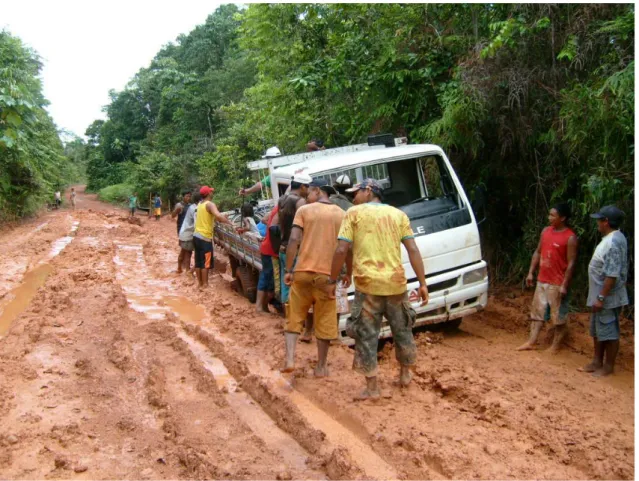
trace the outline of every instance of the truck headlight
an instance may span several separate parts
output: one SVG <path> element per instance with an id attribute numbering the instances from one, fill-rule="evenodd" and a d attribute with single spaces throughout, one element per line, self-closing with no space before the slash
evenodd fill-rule
<path id="1" fill-rule="evenodd" d="M 468 272 L 463 275 L 463 283 L 464 285 L 473 283 L 478 282 L 484 279 L 487 275 L 487 267 L 483 267 L 478 269 Z"/>

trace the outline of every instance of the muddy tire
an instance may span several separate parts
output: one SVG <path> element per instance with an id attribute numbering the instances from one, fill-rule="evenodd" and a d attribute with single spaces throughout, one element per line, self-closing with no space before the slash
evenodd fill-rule
<path id="1" fill-rule="evenodd" d="M 238 277 L 237 272 L 238 267 L 239 269 L 239 263 L 237 259 L 231 256 L 229 256 L 229 262 L 231 267 L 231 271 L 233 274 L 233 276 L 237 278 Z"/>
<path id="2" fill-rule="evenodd" d="M 241 291 L 246 298 L 252 303 L 256 303 L 257 289 L 257 285 L 255 281 L 254 276 L 248 266 L 240 266 L 235 271 L 237 280 L 238 280 L 240 285 Z"/>
<path id="3" fill-rule="evenodd" d="M 454 320 L 448 321 L 442 324 L 444 330 L 449 332 L 458 330 L 460 326 L 463 319 L 464 318 L 459 318 Z"/>

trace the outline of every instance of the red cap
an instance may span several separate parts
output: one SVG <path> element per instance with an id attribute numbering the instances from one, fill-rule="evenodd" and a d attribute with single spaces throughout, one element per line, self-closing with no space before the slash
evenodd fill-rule
<path id="1" fill-rule="evenodd" d="M 206 197 L 207 196 L 214 191 L 213 190 L 213 189 L 207 186 L 204 186 L 200 188 L 200 194 L 202 197 Z"/>

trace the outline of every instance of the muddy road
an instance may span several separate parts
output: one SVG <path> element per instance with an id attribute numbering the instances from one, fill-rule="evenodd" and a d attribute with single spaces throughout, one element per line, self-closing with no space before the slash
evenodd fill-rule
<path id="1" fill-rule="evenodd" d="M 413 384 L 405 391 L 391 385 L 399 370 L 389 343 L 380 352 L 380 381 L 389 397 L 376 402 L 354 403 L 351 397 L 361 389 L 362 380 L 351 371 L 352 351 L 344 346 L 333 346 L 329 356 L 330 377 L 318 381 L 312 377 L 316 343 L 298 346 L 296 373 L 282 377 L 277 371 L 284 354 L 282 318 L 260 314 L 219 275 L 213 276 L 209 291 L 200 293 L 193 279 L 175 274 L 177 250 L 174 222 L 164 218 L 158 222 L 140 215 L 135 223 L 128 222 L 125 213 L 80 192 L 76 211 L 57 210 L 0 234 L 0 479 L 111 478 L 156 479 L 213 478 L 238 479 L 631 479 L 634 473 L 634 342 L 628 320 L 621 325 L 624 336 L 617 374 L 600 380 L 575 370 L 591 355 L 586 315 L 575 315 L 567 348 L 555 357 L 541 350 L 521 353 L 513 351 L 526 338 L 528 295 L 504 293 L 492 298 L 488 311 L 465 320 L 455 332 L 422 332 L 417 334 L 418 360 Z M 224 255 L 218 251 L 215 260 L 223 271 Z"/>

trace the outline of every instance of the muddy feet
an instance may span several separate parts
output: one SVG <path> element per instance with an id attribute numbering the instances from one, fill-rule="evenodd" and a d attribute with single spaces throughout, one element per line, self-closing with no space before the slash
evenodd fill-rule
<path id="1" fill-rule="evenodd" d="M 311 343 L 312 339 L 312 334 L 310 333 L 304 332 L 306 333 L 303 333 L 299 340 L 301 341 L 299 342 L 310 343 Z"/>
<path id="2" fill-rule="evenodd" d="M 379 400 L 381 396 L 381 394 L 379 390 L 373 391 L 369 391 L 367 387 L 358 395 L 353 398 L 354 401 Z"/>
<path id="3" fill-rule="evenodd" d="M 593 373 L 602 368 L 602 364 L 596 362 L 592 362 L 578 369 L 578 371 L 582 372 Z"/>
<path id="4" fill-rule="evenodd" d="M 527 342 L 525 343 L 517 348 L 516 347 L 516 351 L 522 351 L 531 350 L 535 349 L 535 345 L 529 342 Z"/>
<path id="5" fill-rule="evenodd" d="M 592 374 L 593 377 L 604 377 L 612 374 L 614 371 L 613 367 L 605 365 L 603 365 L 603 366 L 595 370 Z"/>
<path id="6" fill-rule="evenodd" d="M 294 364 L 292 365 L 287 364 L 289 363 L 285 363 L 284 366 L 281 367 L 280 370 L 281 373 L 290 373 L 294 372 L 295 368 Z"/>
<path id="7" fill-rule="evenodd" d="M 314 370 L 314 376 L 318 378 L 328 377 L 329 375 L 329 371 L 327 366 L 321 367 L 317 366 Z"/>

